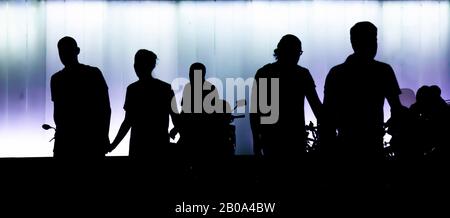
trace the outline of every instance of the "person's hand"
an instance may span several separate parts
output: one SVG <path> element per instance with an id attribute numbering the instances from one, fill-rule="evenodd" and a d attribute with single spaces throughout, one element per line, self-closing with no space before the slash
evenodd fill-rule
<path id="1" fill-rule="evenodd" d="M 175 139 L 176 135 L 178 134 L 178 130 L 176 128 L 172 128 L 170 131 L 169 135 L 171 139 Z"/>
<path id="2" fill-rule="evenodd" d="M 118 146 L 114 144 L 116 143 L 111 143 L 110 145 L 109 143 L 106 149 L 105 154 L 112 152 L 112 151 Z"/>

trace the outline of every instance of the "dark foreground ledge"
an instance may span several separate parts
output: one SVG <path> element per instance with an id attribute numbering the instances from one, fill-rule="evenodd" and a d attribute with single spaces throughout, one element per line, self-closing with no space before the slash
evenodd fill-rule
<path id="1" fill-rule="evenodd" d="M 2 196 L 10 205 L 29 208 L 33 207 L 51 210 L 56 207 L 72 212 L 93 211 L 107 214 L 113 211 L 146 215 L 159 214 L 159 217 L 172 216 L 182 217 L 193 214 L 175 212 L 177 205 L 186 204 L 254 203 L 276 203 L 275 213 L 242 213 L 225 214 L 211 212 L 210 217 L 221 216 L 268 216 L 277 217 L 291 214 L 340 212 L 345 213 L 359 210 L 384 213 L 391 210 L 399 212 L 409 212 L 419 209 L 436 211 L 439 204 L 448 203 L 449 169 L 440 164 L 401 166 L 394 164 L 380 168 L 364 167 L 332 167 L 333 163 L 296 162 L 295 166 L 270 166 L 265 162 L 252 156 L 237 156 L 232 159 L 219 163 L 213 160 L 208 164 L 202 163 L 203 167 L 192 168 L 191 164 L 175 159 L 163 161 L 140 162 L 124 157 L 109 157 L 101 161 L 63 161 L 50 158 L 0 158 Z"/>

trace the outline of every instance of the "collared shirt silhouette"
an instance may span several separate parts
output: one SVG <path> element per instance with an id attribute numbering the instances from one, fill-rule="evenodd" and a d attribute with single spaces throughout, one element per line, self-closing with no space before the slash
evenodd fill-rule
<path id="1" fill-rule="evenodd" d="M 64 37 L 58 43 L 59 54 L 61 61 L 65 66 L 62 70 L 54 74 L 51 78 L 51 94 L 54 105 L 54 119 L 56 126 L 54 157 L 103 157 L 106 149 L 109 144 L 109 140 L 108 136 L 110 120 L 110 106 L 107 85 L 99 69 L 79 63 L 77 57 L 80 51 L 75 40 L 70 37 Z"/>
<path id="2" fill-rule="evenodd" d="M 252 107 L 258 106 L 257 113 L 251 113 L 250 118 L 253 135 L 254 153 L 259 156 L 263 152 L 265 156 L 280 157 L 291 155 L 299 155 L 305 153 L 306 137 L 304 110 L 304 99 L 306 97 L 311 106 L 316 117 L 319 117 L 321 104 L 315 89 L 315 84 L 309 70 L 297 64 L 302 53 L 301 42 L 295 35 L 285 35 L 279 42 L 274 55 L 277 60 L 275 63 L 267 64 L 256 72 L 254 85 L 261 86 L 260 79 L 265 77 L 269 85 L 267 94 L 269 105 L 272 100 L 269 96 L 271 92 L 276 90 L 271 90 L 271 83 L 270 79 L 274 78 L 279 79 L 279 105 L 279 114 L 278 121 L 273 124 L 261 124 L 261 116 L 266 116 L 260 112 L 259 97 L 262 94 L 257 91 L 258 94 L 253 93 L 252 98 L 257 97 L 258 100 L 252 99 Z"/>
<path id="3" fill-rule="evenodd" d="M 166 152 L 170 141 L 168 129 L 169 127 L 169 116 L 171 116 L 174 124 L 176 123 L 176 105 L 172 108 L 172 104 L 176 104 L 174 94 L 169 84 L 150 76 L 156 64 L 157 57 L 153 52 L 142 49 L 136 53 L 134 67 L 139 80 L 129 85 L 127 89 L 124 107 L 126 114 L 123 122 L 115 139 L 112 144 L 110 150 L 114 149 L 120 142 L 131 128 L 129 155 L 130 157 L 142 159 L 142 157 L 147 157 L 151 156 L 156 157 Z"/>
<path id="4" fill-rule="evenodd" d="M 344 63 L 336 66 L 331 69 L 326 79 L 324 94 L 324 108 L 326 116 L 324 119 L 324 127 L 327 133 L 322 136 L 326 138 L 334 137 L 336 129 L 338 133 L 338 144 L 332 149 L 338 154 L 343 155 L 347 158 L 354 158 L 359 157 L 368 160 L 381 160 L 383 157 L 383 138 L 384 132 L 383 125 L 384 121 L 383 106 L 386 98 L 389 102 L 393 115 L 401 106 L 399 98 L 400 90 L 393 69 L 387 64 L 374 60 L 377 50 L 377 29 L 371 22 L 361 22 L 354 25 L 351 29 L 351 42 L 355 53 L 348 57 Z"/>

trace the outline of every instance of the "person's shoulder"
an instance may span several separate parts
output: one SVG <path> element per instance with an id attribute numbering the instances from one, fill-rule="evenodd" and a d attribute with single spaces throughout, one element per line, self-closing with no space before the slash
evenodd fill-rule
<path id="1" fill-rule="evenodd" d="M 306 76 L 311 76 L 309 69 L 306 68 L 299 65 L 297 65 L 297 71 L 301 74 L 299 75 Z"/>
<path id="2" fill-rule="evenodd" d="M 96 67 L 85 64 L 81 64 L 81 62 L 79 66 L 84 69 L 87 70 L 98 70 L 98 68 Z"/>
<path id="3" fill-rule="evenodd" d="M 340 74 L 342 73 L 340 72 L 344 72 L 346 67 L 346 63 L 343 63 L 336 65 L 330 69 L 328 76 L 329 77 L 336 76 Z"/>
<path id="4" fill-rule="evenodd" d="M 260 70 L 266 70 L 273 69 L 275 67 L 275 63 L 269 63 L 267 64 L 265 64 L 262 68 L 261 66 Z"/>
<path id="5" fill-rule="evenodd" d="M 255 76 L 256 78 L 265 77 L 272 71 L 273 71 L 274 67 L 275 67 L 273 63 L 268 63 L 270 64 L 267 64 L 262 67 L 257 71 Z"/>
<path id="6" fill-rule="evenodd" d="M 66 79 L 68 75 L 67 72 L 66 68 L 64 68 L 60 70 L 53 74 L 50 79 L 50 82 L 55 84 L 60 83 L 61 83 L 65 80 L 68 80 Z"/>
<path id="7" fill-rule="evenodd" d="M 204 82 L 204 86 L 205 85 L 209 87 L 215 87 L 214 84 L 207 80 L 205 80 Z"/>
<path id="8" fill-rule="evenodd" d="M 388 64 L 377 60 L 374 60 L 374 62 L 377 67 L 383 69 L 381 70 L 392 71 L 392 67 Z"/>
<path id="9" fill-rule="evenodd" d="M 158 86 L 156 87 L 158 87 L 165 90 L 171 90 L 171 85 L 168 83 L 159 79 L 155 78 L 151 80 L 154 81 L 152 82 Z"/>
<path id="10" fill-rule="evenodd" d="M 153 81 L 158 84 L 165 87 L 169 87 L 172 86 L 168 83 L 159 79 L 155 78 L 154 77 Z"/>
<path id="11" fill-rule="evenodd" d="M 330 69 L 329 73 L 327 74 L 325 83 L 327 87 L 330 83 L 334 83 L 338 81 L 336 80 L 340 80 L 339 77 L 340 79 L 348 67 L 346 62 L 345 62 L 337 65 L 336 65 Z"/>
<path id="12" fill-rule="evenodd" d="M 51 76 L 51 80 L 57 80 L 63 76 L 63 73 L 64 69 L 61 70 L 55 73 Z"/>
<path id="13" fill-rule="evenodd" d="M 217 91 L 215 85 L 209 81 L 205 80 L 204 85 L 204 87 L 206 87 L 212 91 Z"/>
<path id="14" fill-rule="evenodd" d="M 130 90 L 137 89 L 135 88 L 139 86 L 139 81 L 139 80 L 132 83 L 127 86 L 127 90 Z"/>
<path id="15" fill-rule="evenodd" d="M 99 74 L 97 73 L 101 74 L 101 70 L 97 67 L 92 66 L 84 64 L 80 64 L 80 66 L 83 70 L 83 71 L 96 73 Z"/>
<path id="16" fill-rule="evenodd" d="M 298 71 L 304 72 L 308 72 L 309 74 L 309 69 L 306 68 L 302 66 L 298 65 L 297 66 Z"/>

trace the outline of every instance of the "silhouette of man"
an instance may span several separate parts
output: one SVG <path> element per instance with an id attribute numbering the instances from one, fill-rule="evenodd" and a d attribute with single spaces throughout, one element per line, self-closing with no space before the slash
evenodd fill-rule
<path id="1" fill-rule="evenodd" d="M 206 68 L 204 64 L 198 62 L 191 64 L 189 71 L 189 83 L 185 87 L 183 91 L 182 106 L 182 113 L 202 113 L 206 112 L 211 113 L 211 111 L 205 111 L 204 105 L 205 100 L 210 102 L 205 102 L 208 105 L 214 106 L 215 102 L 219 97 L 218 92 L 215 86 L 205 79 L 206 73 Z"/>
<path id="2" fill-rule="evenodd" d="M 150 156 L 155 157 L 166 154 L 170 140 L 168 131 L 169 125 L 169 115 L 176 126 L 177 114 L 176 107 L 174 99 L 174 93 L 170 85 L 158 79 L 154 78 L 151 74 L 156 65 L 157 56 L 152 52 L 141 48 L 135 55 L 134 68 L 139 80 L 129 85 L 127 89 L 124 107 L 126 114 L 118 133 L 111 145 L 110 150 L 113 150 L 122 140 L 131 128 L 129 156 L 133 158 L 142 160 Z"/>
<path id="3" fill-rule="evenodd" d="M 253 88 L 252 99 L 252 108 L 257 107 L 256 113 L 252 112 L 250 116 L 251 127 L 252 129 L 255 155 L 261 155 L 262 153 L 267 157 L 277 158 L 286 157 L 295 157 L 305 153 L 306 137 L 304 110 L 304 99 L 306 97 L 316 117 L 319 118 L 321 103 L 315 89 L 315 84 L 309 70 L 298 65 L 299 58 L 303 52 L 301 42 L 296 36 L 288 34 L 282 37 L 274 51 L 274 55 L 276 62 L 268 64 L 259 69 L 255 76 L 255 84 L 259 90 Z M 272 92 L 278 93 L 279 103 L 279 114 L 278 121 L 272 124 L 264 124 L 261 118 L 266 115 L 261 110 L 260 97 L 263 93 L 261 79 L 267 79 L 267 89 L 268 102 L 277 102 L 270 98 Z M 273 85 L 271 79 L 275 79 L 279 81 L 279 90 L 272 89 Z"/>
<path id="4" fill-rule="evenodd" d="M 202 168 L 211 163 L 211 160 L 216 159 L 218 155 L 217 148 L 221 146 L 218 142 L 218 135 L 220 131 L 217 118 L 215 111 L 215 106 L 220 103 L 218 92 L 214 85 L 209 82 L 205 79 L 206 73 L 206 68 L 204 64 L 196 62 L 191 65 L 189 71 L 189 78 L 190 82 L 183 88 L 182 109 L 180 116 L 179 129 L 176 130 L 180 132 L 179 142 L 186 150 L 187 156 L 196 169 Z"/>
<path id="5" fill-rule="evenodd" d="M 377 52 L 377 28 L 371 22 L 359 22 L 350 29 L 351 42 L 354 52 L 347 58 L 345 62 L 332 68 L 326 78 L 324 94 L 324 114 L 323 127 L 325 132 L 322 136 L 323 140 L 328 142 L 328 149 L 332 149 L 334 153 L 344 160 L 350 160 L 356 158 L 370 162 L 375 161 L 382 161 L 384 157 L 383 142 L 384 131 L 383 126 L 384 121 L 383 106 L 386 98 L 388 101 L 393 115 L 399 111 L 401 107 L 399 96 L 401 92 L 394 73 L 393 69 L 387 64 L 374 60 Z M 339 146 L 334 146 L 330 145 L 334 141 Z M 336 132 L 338 132 L 336 141 Z"/>
<path id="6" fill-rule="evenodd" d="M 78 56 L 80 50 L 76 42 L 73 38 L 66 36 L 59 40 L 58 45 L 59 57 L 65 68 L 51 76 L 51 94 L 54 105 L 54 120 L 56 125 L 56 129 L 54 151 L 54 156 L 60 158 L 78 157 L 95 158 L 99 158 L 104 157 L 106 149 L 109 144 L 108 134 L 109 130 L 111 112 L 107 85 L 99 69 L 79 63 Z"/>

